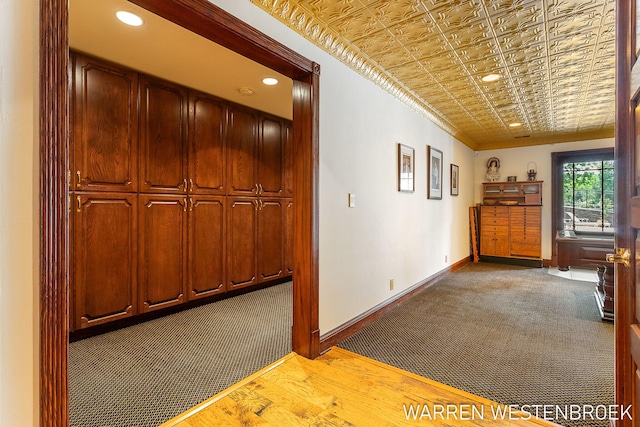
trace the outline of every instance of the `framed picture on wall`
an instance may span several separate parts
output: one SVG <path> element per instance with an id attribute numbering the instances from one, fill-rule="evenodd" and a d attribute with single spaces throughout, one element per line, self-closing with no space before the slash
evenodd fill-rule
<path id="1" fill-rule="evenodd" d="M 442 199 L 443 156 L 443 152 L 428 145 L 427 146 L 427 199 Z"/>
<path id="2" fill-rule="evenodd" d="M 459 169 L 458 165 L 452 164 L 450 166 L 450 194 L 453 196 L 458 196 L 459 194 Z"/>
<path id="3" fill-rule="evenodd" d="M 411 147 L 402 144 L 398 144 L 398 191 L 403 192 L 414 192 L 415 186 L 414 172 L 415 162 L 414 156 L 415 150 Z"/>

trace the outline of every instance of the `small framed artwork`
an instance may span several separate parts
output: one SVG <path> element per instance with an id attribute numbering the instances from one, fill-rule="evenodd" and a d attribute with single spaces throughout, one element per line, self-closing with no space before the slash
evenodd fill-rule
<path id="1" fill-rule="evenodd" d="M 415 162 L 414 156 L 415 150 L 411 147 L 402 144 L 398 144 L 398 191 L 403 192 L 413 192 L 415 188 L 414 170 Z"/>
<path id="2" fill-rule="evenodd" d="M 459 194 L 459 166 L 451 163 L 450 168 L 450 194 L 453 196 L 458 196 Z"/>
<path id="3" fill-rule="evenodd" d="M 427 146 L 427 184 L 427 199 L 442 199 L 443 156 L 443 152 L 428 145 Z"/>

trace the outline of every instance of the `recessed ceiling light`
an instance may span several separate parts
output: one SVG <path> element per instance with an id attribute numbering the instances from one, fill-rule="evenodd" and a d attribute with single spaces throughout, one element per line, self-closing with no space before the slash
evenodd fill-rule
<path id="1" fill-rule="evenodd" d="M 509 127 L 518 127 L 522 125 L 522 123 L 518 122 L 513 122 L 515 123 L 511 123 L 510 122 Z"/>
<path id="2" fill-rule="evenodd" d="M 499 80 L 502 76 L 499 74 L 490 74 L 483 76 L 482 79 L 483 82 L 491 82 Z"/>
<path id="3" fill-rule="evenodd" d="M 239 88 L 238 91 L 241 95 L 246 96 L 250 96 L 254 93 L 253 89 L 246 87 L 241 87 L 243 88 Z"/>
<path id="4" fill-rule="evenodd" d="M 278 80 L 274 78 L 270 77 L 269 77 L 262 79 L 263 84 L 271 86 L 271 85 L 275 85 L 278 84 Z"/>
<path id="5" fill-rule="evenodd" d="M 144 23 L 143 22 L 142 18 L 130 12 L 124 11 L 117 11 L 116 13 L 116 17 L 122 22 L 128 25 L 133 26 L 140 26 Z"/>

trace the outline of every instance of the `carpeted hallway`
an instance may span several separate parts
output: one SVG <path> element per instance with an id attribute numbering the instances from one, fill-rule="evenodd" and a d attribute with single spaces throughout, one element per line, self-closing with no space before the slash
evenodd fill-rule
<path id="1" fill-rule="evenodd" d="M 470 264 L 450 275 L 340 344 L 343 348 L 504 404 L 532 405 L 541 404 L 613 404 L 613 325 L 600 322 L 593 295 L 594 284 L 549 275 L 546 270 L 480 263 Z M 156 426 L 291 352 L 291 287 L 288 283 L 211 304 L 71 344 L 69 372 L 71 427 L 137 427 Z M 559 424 L 575 426 L 605 426 L 606 422 L 569 423 L 559 419 Z"/>
<path id="2" fill-rule="evenodd" d="M 546 268 L 527 268 L 485 263 L 467 265 L 419 294 L 414 298 L 340 344 L 343 348 L 446 384 L 504 404 L 527 405 L 586 405 L 613 404 L 614 382 L 614 332 L 612 323 L 601 323 L 593 294 L 594 284 L 549 275 Z M 560 418 L 559 424 L 570 426 L 607 426 L 608 422 L 586 421 L 567 421 Z"/>

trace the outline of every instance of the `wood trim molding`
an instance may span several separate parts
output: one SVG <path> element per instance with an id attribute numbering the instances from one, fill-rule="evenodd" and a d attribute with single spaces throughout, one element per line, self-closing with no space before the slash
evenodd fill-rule
<path id="1" fill-rule="evenodd" d="M 69 119 L 67 78 L 68 52 L 68 2 L 56 0 L 40 0 L 40 128 L 41 182 L 40 189 L 41 207 L 40 310 L 40 425 L 51 427 L 66 427 L 69 421 L 67 372 L 68 332 L 68 252 L 69 226 L 67 214 L 68 194 L 67 184 Z M 306 357 L 313 358 L 319 355 L 318 298 L 318 231 L 319 65 L 303 57 L 205 0 L 135 0 L 133 2 L 213 41 L 221 44 L 253 60 L 269 67 L 293 79 L 297 92 L 294 96 L 293 142 L 295 155 L 294 173 L 296 177 L 296 212 L 294 236 L 294 264 L 297 272 L 294 276 L 294 322 L 292 347 L 294 351 Z"/>
<path id="2" fill-rule="evenodd" d="M 40 225 L 41 229 L 40 250 L 40 308 L 39 315 L 40 337 L 40 367 L 39 371 L 40 391 L 40 426 L 64 427 L 68 425 L 67 347 L 68 304 L 67 254 L 68 230 L 66 173 L 67 168 L 68 106 L 67 79 L 68 47 L 68 9 L 67 2 L 52 0 L 40 0 L 40 7 L 40 166 Z"/>
<path id="3" fill-rule="evenodd" d="M 473 261 L 472 255 L 461 260 L 425 279 L 402 292 L 386 300 L 367 311 L 321 336 L 320 339 L 320 349 L 321 353 L 328 351 L 331 347 L 336 345 L 343 341 L 392 310 L 406 302 L 427 288 L 436 283 L 443 278 Z"/>

